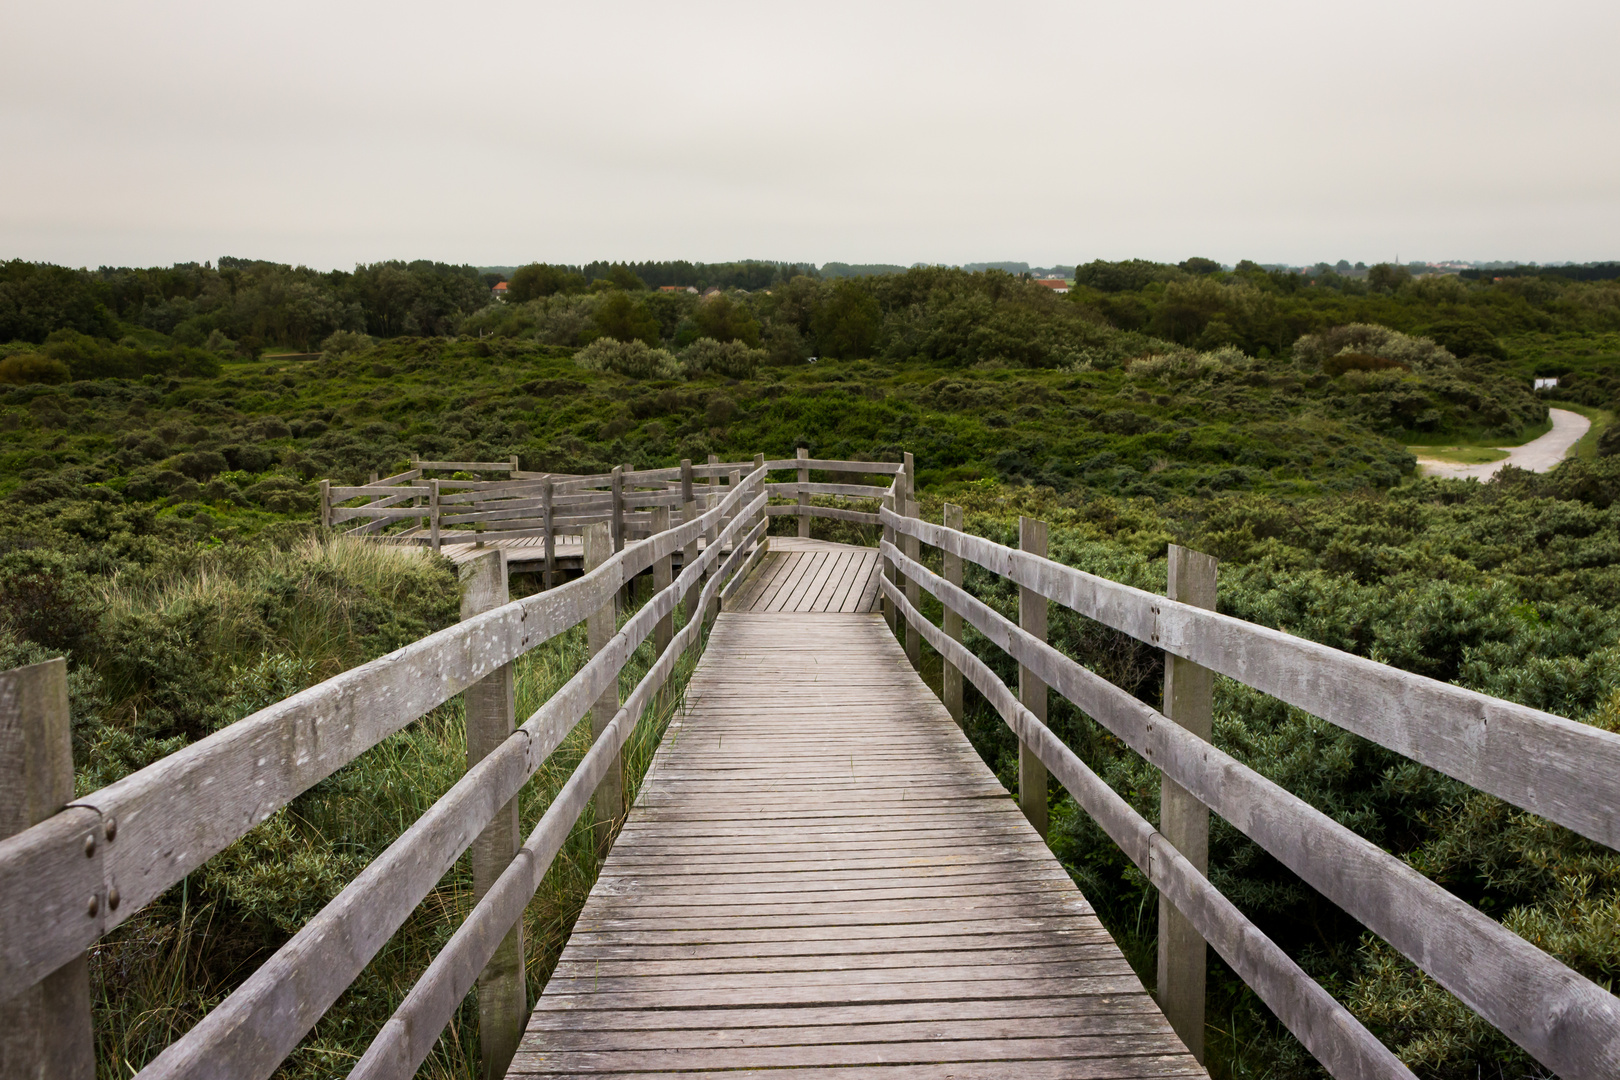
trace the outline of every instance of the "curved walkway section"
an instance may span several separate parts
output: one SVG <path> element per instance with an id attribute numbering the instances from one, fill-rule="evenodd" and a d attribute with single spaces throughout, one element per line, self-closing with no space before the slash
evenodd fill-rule
<path id="1" fill-rule="evenodd" d="M 509 1077 L 764 1078 L 784 1080 L 1066 1080 L 1207 1075 L 1181 1044 L 1076 887 L 907 660 L 880 617 L 871 613 L 722 613 L 687 691 L 686 710 L 671 729 L 534 1013 Z"/>
<path id="2" fill-rule="evenodd" d="M 1572 447 L 1590 428 L 1590 421 L 1585 417 L 1568 410 L 1553 408 L 1548 411 L 1553 424 L 1552 430 L 1537 439 L 1518 447 L 1502 448 L 1508 452 L 1508 457 L 1498 461 L 1475 465 L 1463 465 L 1419 457 L 1418 463 L 1424 475 L 1448 478 L 1475 478 L 1483 481 L 1492 477 L 1507 464 L 1534 472 L 1547 472 L 1562 461 Z"/>

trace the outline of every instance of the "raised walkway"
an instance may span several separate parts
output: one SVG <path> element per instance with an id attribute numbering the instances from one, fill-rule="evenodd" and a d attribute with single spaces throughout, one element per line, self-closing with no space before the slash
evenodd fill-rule
<path id="1" fill-rule="evenodd" d="M 719 618 L 685 699 L 538 1005 L 508 1076 L 747 1077 L 789 1069 L 793 1077 L 1065 1080 L 1205 1075 L 1171 1030 L 1084 898 L 920 677 L 877 613 L 814 610 L 837 596 L 862 601 L 876 567 L 829 543 L 772 540 L 776 548 Z"/>

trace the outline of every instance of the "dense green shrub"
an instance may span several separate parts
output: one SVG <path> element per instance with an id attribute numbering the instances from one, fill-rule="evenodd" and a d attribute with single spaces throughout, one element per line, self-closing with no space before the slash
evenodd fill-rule
<path id="1" fill-rule="evenodd" d="M 752 378 L 769 355 L 762 349 L 751 349 L 742 340 L 718 341 L 708 336 L 697 339 L 680 354 L 680 364 L 689 377 L 712 374 L 734 379 Z"/>
<path id="2" fill-rule="evenodd" d="M 18 384 L 38 383 L 45 384 L 59 384 L 69 381 L 73 375 L 67 364 L 60 360 L 34 352 L 22 352 L 9 355 L 0 360 L 0 382 Z"/>
<path id="3" fill-rule="evenodd" d="M 667 350 L 651 348 L 641 340 L 621 341 L 607 336 L 596 340 L 576 354 L 575 362 L 580 368 L 610 372 L 635 378 L 643 379 L 680 377 L 679 362 Z"/>

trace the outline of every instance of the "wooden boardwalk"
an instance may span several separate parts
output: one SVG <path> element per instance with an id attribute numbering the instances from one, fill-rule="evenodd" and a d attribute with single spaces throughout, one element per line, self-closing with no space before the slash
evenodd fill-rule
<path id="1" fill-rule="evenodd" d="M 880 556 L 876 549 L 789 537 L 772 537 L 771 549 L 749 581 L 728 601 L 727 610 L 742 612 L 872 612 L 879 607 L 878 569 Z"/>
<path id="2" fill-rule="evenodd" d="M 531 1019 L 508 1076 L 749 1077 L 790 1068 L 794 1077 L 1065 1080 L 1206 1075 L 1181 1044 L 1075 886 L 921 679 L 877 614 L 756 610 L 723 613 L 633 809 Z"/>

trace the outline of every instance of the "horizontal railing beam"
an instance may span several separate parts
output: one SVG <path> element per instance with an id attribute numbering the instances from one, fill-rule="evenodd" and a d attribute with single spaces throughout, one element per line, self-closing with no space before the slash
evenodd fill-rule
<path id="1" fill-rule="evenodd" d="M 810 495 L 839 496 L 848 498 L 879 499 L 888 492 L 888 488 L 874 485 L 864 485 L 800 482 L 770 483 L 766 485 L 769 494 L 779 497 L 793 497 L 802 493 Z"/>
<path id="2" fill-rule="evenodd" d="M 1620 849 L 1620 736 L 1565 718 L 1415 674 L 1252 623 L 1174 601 L 925 521 L 894 517 L 894 529 L 964 558 L 1103 624 L 1259 690 L 1521 808 L 1565 826 L 1611 848 Z"/>
<path id="3" fill-rule="evenodd" d="M 879 579 L 885 593 L 910 626 L 915 625 L 927 641 L 974 684 L 1008 724 L 1023 745 L 1030 747 L 1070 794 L 1188 920 L 1337 1080 L 1412 1080 L 1413 1074 L 1375 1037 L 1202 876 L 1194 866 L 1026 708 L 985 663 L 922 616 L 892 581 Z"/>
<path id="4" fill-rule="evenodd" d="M 590 574 L 457 624 L 289 697 L 118 781 L 74 801 L 66 811 L 0 843 L 0 1001 L 32 985 L 318 781 L 497 668 L 584 619 L 631 578 L 698 537 L 741 504 L 745 489 L 739 486 L 703 516 L 623 550 Z M 84 911 L 90 895 L 120 895 L 117 908 L 102 904 L 95 916 L 38 923 L 33 900 L 43 881 L 76 882 Z M 80 821 L 86 811 L 115 824 L 116 840 L 96 847 L 100 888 L 83 891 L 85 847 L 82 830 L 57 822 Z"/>
<path id="5" fill-rule="evenodd" d="M 377 1080 L 413 1077 L 506 933 L 517 922 L 595 789 L 633 730 L 636 718 L 671 674 L 679 657 L 698 642 L 703 623 L 692 616 L 637 686 L 561 790 L 526 841 L 522 855 L 515 859 L 427 968 L 351 1072 L 349 1080 Z M 721 581 L 728 587 L 747 576 L 748 567 L 736 568 L 737 560 L 765 533 L 761 522 L 739 541 L 718 572 L 710 578 L 692 612 L 706 612 Z"/>
<path id="6" fill-rule="evenodd" d="M 262 966 L 188 1032 L 137 1075 L 145 1080 L 224 1075 L 240 1078 L 269 1077 L 500 810 L 517 794 L 606 689 L 660 620 L 669 614 L 706 565 L 719 560 L 719 544 L 635 613 L 602 649 L 501 746 L 481 760 Z M 722 532 L 735 534 L 766 500 L 761 492 Z"/>
<path id="7" fill-rule="evenodd" d="M 867 525 L 879 524 L 878 514 L 845 509 L 840 507 L 819 506 L 812 504 L 808 506 L 800 506 L 796 504 L 779 504 L 767 507 L 767 516 L 798 516 L 803 515 Z"/>
<path id="8" fill-rule="evenodd" d="M 1014 624 L 983 603 L 884 542 L 883 556 L 990 640 L 1259 845 L 1299 877 L 1396 948 L 1477 1013 L 1566 1080 L 1620 1076 L 1620 1000 L 1370 842 Z"/>

